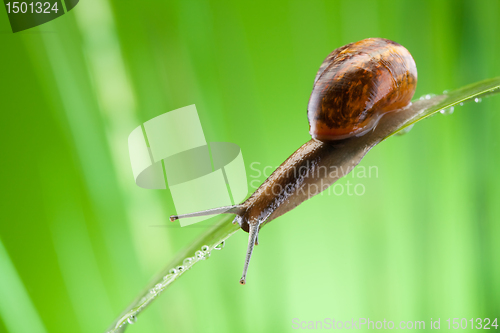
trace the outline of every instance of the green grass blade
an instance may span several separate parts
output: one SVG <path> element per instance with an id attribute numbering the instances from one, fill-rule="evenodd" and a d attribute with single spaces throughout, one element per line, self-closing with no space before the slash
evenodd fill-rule
<path id="1" fill-rule="evenodd" d="M 423 119 L 430 117 L 441 110 L 446 109 L 458 104 L 476 100 L 500 92 L 500 77 L 475 83 L 445 94 L 436 96 L 428 96 L 412 102 L 411 106 L 383 117 L 376 128 L 371 132 L 361 137 L 353 138 L 349 144 L 345 145 L 348 152 L 337 151 L 340 154 L 349 154 L 352 158 L 352 164 L 356 165 L 370 149 L 382 141 Z M 195 264 L 200 261 L 206 259 L 210 252 L 231 236 L 239 229 L 238 225 L 231 224 L 232 216 L 225 216 L 211 229 L 201 236 L 175 258 L 167 268 L 156 277 L 139 297 L 129 306 L 109 328 L 107 332 L 123 332 L 127 325 L 135 322 L 138 315 L 161 293 Z M 169 271 L 183 265 L 183 270 L 170 273 Z M 206 251 L 200 253 L 203 246 Z"/>
<path id="2" fill-rule="evenodd" d="M 456 105 L 472 101 L 492 95 L 500 92 L 500 77 L 490 79 L 471 84 L 456 90 L 449 92 L 445 94 L 431 97 L 430 94 L 427 100 L 425 95 L 418 100 L 413 102 L 411 108 L 416 110 L 414 117 L 408 118 L 406 123 L 388 135 L 387 137 L 391 136 L 399 132 L 405 128 L 423 119 L 431 116 L 442 110 L 447 109 Z"/>
<path id="3" fill-rule="evenodd" d="M 238 224 L 234 225 L 231 222 L 234 217 L 225 215 L 221 220 L 187 247 L 184 251 L 180 252 L 171 262 L 166 269 L 159 273 L 150 283 L 140 295 L 119 317 L 108 330 L 108 332 L 122 332 L 128 324 L 134 323 L 139 313 L 145 309 L 148 305 L 176 280 L 178 279 L 197 263 L 207 259 L 214 250 L 220 250 L 224 245 L 225 240 L 234 234 L 239 228 Z M 182 269 L 178 269 L 181 265 Z"/>
<path id="4" fill-rule="evenodd" d="M 34 304 L 32 302 L 29 295 L 20 278 L 3 244 L 0 239 L 0 270 L 2 277 L 0 280 L 0 293 L 1 297 L 0 306 L 0 314 L 6 327 L 11 333 L 24 332 L 43 333 L 47 332 Z"/>

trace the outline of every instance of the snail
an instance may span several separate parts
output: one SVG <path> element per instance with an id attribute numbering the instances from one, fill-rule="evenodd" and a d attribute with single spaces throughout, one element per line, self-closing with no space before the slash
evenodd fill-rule
<path id="1" fill-rule="evenodd" d="M 417 79 L 416 65 L 409 51 L 398 43 L 383 38 L 368 38 L 336 49 L 328 55 L 321 65 L 315 78 L 307 109 L 307 113 L 312 139 L 303 145 L 278 167 L 270 176 L 246 201 L 237 205 L 217 208 L 195 213 L 171 216 L 169 220 L 174 221 L 179 218 L 225 213 L 237 214 L 232 223 L 238 223 L 243 230 L 249 233 L 249 240 L 240 284 L 245 284 L 247 272 L 254 246 L 258 244 L 258 232 L 266 224 L 294 208 L 304 201 L 321 192 L 350 171 L 334 176 L 327 172 L 328 168 L 343 163 L 350 159 L 339 155 L 339 146 L 349 146 L 350 142 L 374 130 L 380 119 L 386 115 L 396 113 L 409 105 L 416 89 Z M 356 150 L 353 155 L 359 154 Z"/>

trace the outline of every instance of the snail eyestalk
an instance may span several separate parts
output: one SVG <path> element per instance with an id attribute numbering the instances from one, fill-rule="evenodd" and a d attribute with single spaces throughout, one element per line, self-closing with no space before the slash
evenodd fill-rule
<path id="1" fill-rule="evenodd" d="M 211 215 L 224 214 L 237 214 L 239 211 L 241 207 L 240 205 L 235 205 L 231 206 L 226 206 L 217 208 L 209 209 L 208 210 L 191 213 L 178 215 L 174 215 L 170 216 L 170 221 L 173 222 L 178 219 L 183 218 L 195 217 Z"/>
<path id="2" fill-rule="evenodd" d="M 246 282 L 246 277 L 249 264 L 252 254 L 255 245 L 256 245 L 257 241 L 260 224 L 261 223 L 250 223 L 249 226 L 249 238 L 247 251 L 244 266 L 243 273 L 241 278 L 239 282 L 243 286 Z"/>

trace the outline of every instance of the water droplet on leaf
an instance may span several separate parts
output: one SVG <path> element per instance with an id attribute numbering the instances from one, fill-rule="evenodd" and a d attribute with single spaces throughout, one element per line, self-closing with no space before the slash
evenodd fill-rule
<path id="1" fill-rule="evenodd" d="M 225 243 L 223 240 L 222 242 L 218 244 L 218 245 L 213 248 L 216 250 L 222 250 L 224 248 L 225 244 Z"/>
<path id="2" fill-rule="evenodd" d="M 395 134 L 395 135 L 400 136 L 401 136 L 409 132 L 410 132 L 414 125 L 415 124 L 411 124 Z"/>
<path id="3" fill-rule="evenodd" d="M 453 114 L 454 110 L 454 107 L 452 106 L 449 108 L 448 108 L 440 110 L 440 113 L 444 115 L 449 115 Z"/>
<path id="4" fill-rule="evenodd" d="M 201 260 L 202 260 L 206 259 L 204 258 L 205 256 L 204 252 L 200 251 L 196 251 L 195 254 L 196 257 Z"/>

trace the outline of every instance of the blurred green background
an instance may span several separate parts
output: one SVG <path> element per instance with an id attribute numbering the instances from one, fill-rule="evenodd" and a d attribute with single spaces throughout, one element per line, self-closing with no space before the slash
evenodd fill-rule
<path id="1" fill-rule="evenodd" d="M 2 135 L 0 251 L 0 332 L 103 332 L 171 258 L 206 229 L 210 222 L 183 228 L 166 221 L 175 211 L 168 191 L 141 189 L 135 185 L 128 155 L 127 136 L 137 125 L 164 112 L 195 103 L 208 141 L 231 141 L 241 146 L 250 183 L 261 183 L 265 178 L 249 166 L 277 166 L 309 138 L 306 109 L 316 71 L 327 54 L 339 46 L 368 37 L 384 37 L 401 43 L 413 54 L 420 74 L 416 98 L 500 75 L 500 1 L 304 1 L 165 1 L 83 0 L 71 12 L 49 23 L 12 35 L 5 11 L 0 15 Z M 247 244 L 247 233 L 239 232 L 208 260 L 195 266 L 143 312 L 128 332 L 292 332 L 292 319 L 307 320 L 366 318 L 372 320 L 415 321 L 441 318 L 442 330 L 448 318 L 493 318 L 500 315 L 500 144 L 500 96 L 456 108 L 454 115 L 433 117 L 418 124 L 408 135 L 388 139 L 368 154 L 360 165 L 377 167 L 379 177 L 345 179 L 340 183 L 364 184 L 365 195 L 317 196 L 264 228 L 250 267 L 247 286 L 238 285 Z"/>

